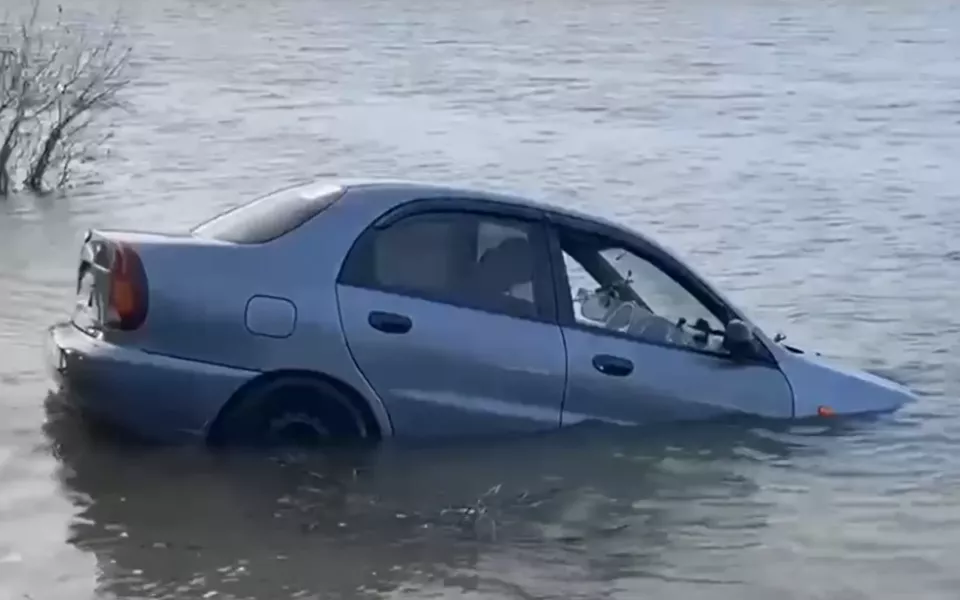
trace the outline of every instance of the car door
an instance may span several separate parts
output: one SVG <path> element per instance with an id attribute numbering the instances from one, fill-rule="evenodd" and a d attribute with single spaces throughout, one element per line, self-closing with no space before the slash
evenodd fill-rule
<path id="1" fill-rule="evenodd" d="M 732 312 L 688 270 L 657 247 L 644 244 L 642 239 L 578 228 L 573 220 L 559 222 L 551 231 L 551 248 L 558 281 L 558 313 L 568 351 L 568 384 L 562 418 L 563 426 L 592 419 L 627 424 L 699 419 L 739 413 L 784 418 L 793 416 L 792 388 L 773 360 L 760 351 L 753 358 L 736 357 L 724 348 L 722 332 Z"/>
<path id="2" fill-rule="evenodd" d="M 554 288 L 551 280 L 545 226 L 538 211 L 535 218 L 522 218 L 493 210 L 453 210 L 458 201 L 452 200 L 442 209 L 409 210 L 398 220 L 366 230 L 348 255 L 338 283 L 338 301 L 345 339 L 357 366 L 384 403 L 397 435 L 450 436 L 532 431 L 558 428 L 566 374 L 566 357 L 561 330 L 556 322 Z"/>

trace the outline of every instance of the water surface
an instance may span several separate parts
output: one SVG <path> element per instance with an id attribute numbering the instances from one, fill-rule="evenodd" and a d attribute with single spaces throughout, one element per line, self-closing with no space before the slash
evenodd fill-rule
<path id="1" fill-rule="evenodd" d="M 73 599 L 92 598 L 587 598 L 834 599 L 955 598 L 960 585 L 960 411 L 958 407 L 960 177 L 954 164 L 960 153 L 960 7 L 946 0 L 896 1 L 523 0 L 456 4 L 436 1 L 157 0 L 123 6 L 129 39 L 136 49 L 128 111 L 115 114 L 116 134 L 95 164 L 97 176 L 58 198 L 14 197 L 0 204 L 0 398 L 0 598 Z M 827 429 L 700 427 L 647 430 L 587 429 L 522 441 L 334 457 L 216 458 L 187 451 L 135 449 L 92 432 L 47 406 L 49 385 L 41 365 L 42 328 L 67 311 L 80 235 L 90 225 L 177 228 L 285 184 L 325 175 L 402 177 L 446 181 L 522 192 L 627 221 L 674 249 L 723 287 L 770 331 L 784 330 L 795 344 L 901 379 L 923 394 L 920 402 L 891 417 Z M 103 23 L 115 6 L 105 0 L 77 0 L 64 13 L 81 23 Z"/>

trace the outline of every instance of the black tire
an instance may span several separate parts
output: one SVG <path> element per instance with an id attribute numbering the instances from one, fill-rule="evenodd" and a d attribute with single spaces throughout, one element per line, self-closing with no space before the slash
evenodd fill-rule
<path id="1" fill-rule="evenodd" d="M 255 386 L 244 394 L 235 405 L 229 407 L 212 433 L 210 442 L 214 446 L 268 448 L 293 447 L 322 447 L 366 440 L 370 434 L 363 418 L 349 397 L 334 386 L 324 381 L 310 377 L 293 376 L 274 379 Z"/>

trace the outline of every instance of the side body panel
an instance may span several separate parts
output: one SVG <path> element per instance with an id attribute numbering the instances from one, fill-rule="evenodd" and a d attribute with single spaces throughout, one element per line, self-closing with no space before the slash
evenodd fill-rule
<path id="1" fill-rule="evenodd" d="M 251 245 L 205 242 L 193 246 L 157 241 L 131 233 L 124 238 L 140 251 L 150 286 L 150 310 L 144 327 L 133 335 L 121 334 L 115 342 L 151 353 L 261 373 L 282 370 L 302 370 L 330 375 L 355 389 L 367 400 L 384 436 L 392 435 L 392 425 L 382 403 L 358 370 L 346 346 L 338 310 L 335 281 L 343 259 L 359 233 L 391 204 L 391 198 L 362 189 L 347 191 L 343 198 L 318 216 L 282 238 L 266 244 Z M 287 321 L 260 335 L 250 330 L 250 301 L 258 296 L 291 305 L 292 331 Z M 276 335 L 274 330 L 283 329 L 283 335 Z"/>
<path id="2" fill-rule="evenodd" d="M 360 369 L 384 402 L 398 436 L 450 436 L 487 435 L 557 429 L 565 384 L 566 354 L 559 326 L 340 284 L 339 293 L 343 325 L 350 349 Z M 378 311 L 401 315 L 413 322 L 410 331 L 401 334 L 381 332 L 370 325 L 370 314 Z"/>
<path id="3" fill-rule="evenodd" d="M 257 373 L 154 354 L 107 343 L 83 332 L 71 323 L 62 323 L 49 328 L 46 340 L 47 361 L 55 379 L 64 385 L 65 399 L 88 412 L 149 440 L 165 443 L 203 443 L 208 425 L 216 417 L 225 400 Z"/>
<path id="4" fill-rule="evenodd" d="M 713 418 L 729 414 L 744 414 L 775 418 L 791 418 L 794 413 L 792 388 L 760 335 L 756 338 L 757 357 L 738 359 L 716 352 L 680 346 L 674 343 L 641 339 L 636 336 L 577 322 L 561 239 L 563 231 L 588 236 L 612 247 L 625 249 L 644 259 L 711 312 L 723 324 L 742 315 L 693 271 L 666 250 L 640 236 L 600 222 L 568 215 L 551 214 L 551 265 L 555 274 L 559 321 L 563 329 L 568 354 L 568 384 L 563 414 L 563 425 L 593 419 L 628 424 Z"/>
<path id="5" fill-rule="evenodd" d="M 463 192 L 452 188 L 406 183 L 342 182 L 347 188 L 341 199 L 297 229 L 269 243 L 250 245 L 156 237 L 150 234 L 128 233 L 121 237 L 139 250 L 150 282 L 150 309 L 145 325 L 133 335 L 117 334 L 117 343 L 151 353 L 239 369 L 253 374 L 281 370 L 304 370 L 333 376 L 359 392 L 368 402 L 385 437 L 393 434 L 391 418 L 379 396 L 357 367 L 347 347 L 339 312 L 336 283 L 344 259 L 359 235 L 385 212 L 415 199 L 435 199 L 440 201 Z M 250 331 L 248 309 L 251 298 L 258 296 L 289 302 L 293 308 L 293 331 L 288 335 L 258 335 Z M 479 193 L 490 200 L 522 204 L 522 199 Z M 561 348 L 563 343 L 557 330 L 554 347 Z"/>
<path id="6" fill-rule="evenodd" d="M 562 333 L 555 319 L 554 296 L 541 211 L 452 194 L 440 199 L 423 196 L 384 215 L 371 228 L 347 259 L 338 287 L 342 323 L 351 352 L 361 372 L 386 405 L 398 435 L 422 437 L 506 434 L 557 429 L 566 382 L 566 355 Z M 410 288 L 383 289 L 384 283 L 371 275 L 374 263 L 369 263 L 371 244 L 393 226 L 447 214 L 462 226 L 475 221 L 477 231 L 468 228 L 446 241 L 441 237 L 418 250 L 427 253 L 409 263 L 387 260 L 387 284 L 411 265 L 425 265 L 434 252 L 444 252 L 449 242 L 452 263 L 423 266 L 432 274 L 435 269 L 459 269 L 449 275 L 456 281 L 478 265 L 472 262 L 480 247 L 472 247 L 483 223 L 525 228 L 534 261 L 529 268 L 519 267 L 532 281 L 538 315 L 512 316 L 507 308 L 485 309 L 468 299 L 425 295 Z M 409 247 L 403 244 L 390 252 L 403 252 Z M 409 281 L 422 281 L 422 273 Z"/>
<path id="7" fill-rule="evenodd" d="M 778 345 L 777 354 L 781 368 L 790 382 L 794 392 L 797 418 L 817 417 L 820 407 L 828 408 L 838 415 L 848 415 L 891 412 L 917 400 L 912 392 L 903 385 L 870 373 L 845 367 L 811 354 L 796 354 Z"/>
<path id="8" fill-rule="evenodd" d="M 567 425 L 590 419 L 626 424 L 636 424 L 667 421 L 707 419 L 729 414 L 747 414 L 775 418 L 791 418 L 793 413 L 792 392 L 784 375 L 774 366 L 754 364 L 739 364 L 729 359 L 590 332 L 577 328 L 564 328 L 568 352 L 569 379 L 562 424 Z M 632 372 L 624 376 L 603 374 L 594 365 L 595 356 L 611 355 L 626 360 L 633 364 Z"/>

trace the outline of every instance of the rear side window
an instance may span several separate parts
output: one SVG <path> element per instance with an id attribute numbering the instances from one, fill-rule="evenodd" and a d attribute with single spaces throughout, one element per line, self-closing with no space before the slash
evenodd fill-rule
<path id="1" fill-rule="evenodd" d="M 529 319 L 548 318 L 552 291 L 548 277 L 549 269 L 544 269 L 546 251 L 540 228 L 534 224 L 494 216 L 446 212 L 421 214 L 405 218 L 382 230 L 368 229 L 348 256 L 341 279 L 342 283 L 469 308 Z"/>
<path id="2" fill-rule="evenodd" d="M 191 233 L 197 237 L 241 244 L 256 244 L 268 242 L 278 238 L 292 231 L 320 213 L 339 199 L 344 193 L 343 187 L 332 185 L 307 187 L 302 186 L 278 191 L 225 212 L 198 226 Z"/>

